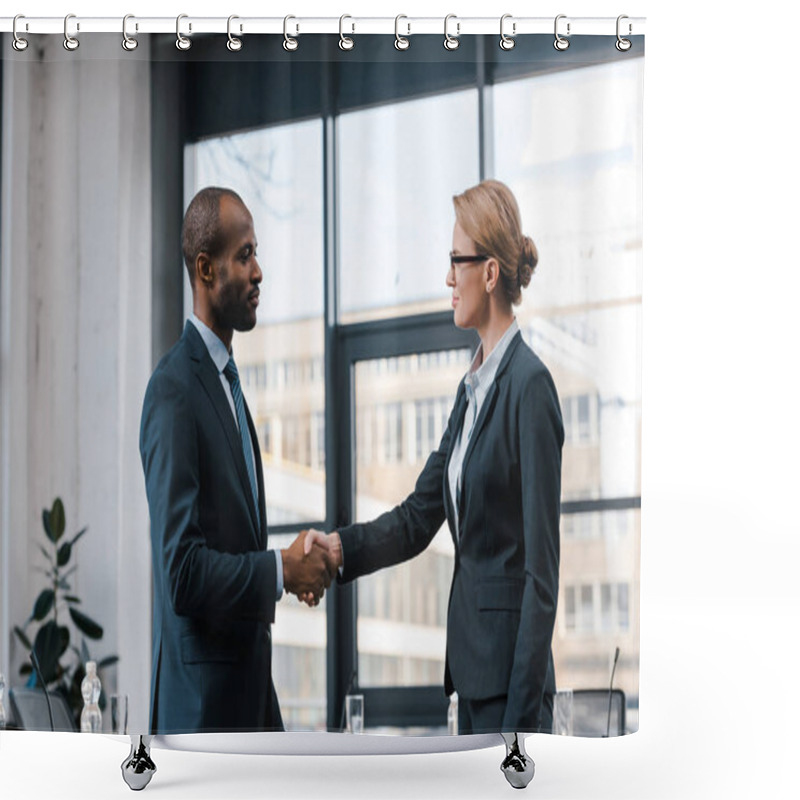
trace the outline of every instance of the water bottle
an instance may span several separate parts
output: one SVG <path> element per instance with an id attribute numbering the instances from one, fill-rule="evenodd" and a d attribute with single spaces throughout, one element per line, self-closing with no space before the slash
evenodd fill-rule
<path id="1" fill-rule="evenodd" d="M 458 696 L 457 692 L 454 692 L 450 697 L 450 702 L 447 715 L 448 735 L 458 735 Z"/>
<path id="2" fill-rule="evenodd" d="M 5 709 L 3 701 L 4 697 L 5 685 L 5 679 L 2 673 L 0 673 L 0 730 L 5 729 L 6 723 L 6 716 Z"/>
<path id="3" fill-rule="evenodd" d="M 102 716 L 98 704 L 101 692 L 101 684 L 96 669 L 96 662 L 89 660 L 86 664 L 86 674 L 81 684 L 81 692 L 84 702 L 84 707 L 81 714 L 81 732 L 88 733 L 100 733 L 102 728 Z"/>

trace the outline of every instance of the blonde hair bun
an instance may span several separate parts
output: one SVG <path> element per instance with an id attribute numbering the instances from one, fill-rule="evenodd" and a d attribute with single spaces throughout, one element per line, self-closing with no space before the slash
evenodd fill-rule
<path id="1" fill-rule="evenodd" d="M 538 262 L 538 252 L 534 243 L 530 237 L 524 236 L 523 240 L 518 263 L 518 274 L 520 286 L 524 288 L 529 285 L 532 275 Z"/>

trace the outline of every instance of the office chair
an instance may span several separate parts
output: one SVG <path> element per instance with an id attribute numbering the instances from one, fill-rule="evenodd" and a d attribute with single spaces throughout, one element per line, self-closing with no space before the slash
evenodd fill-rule
<path id="1" fill-rule="evenodd" d="M 73 719 L 71 711 L 63 696 L 55 692 L 49 692 L 50 705 L 52 709 L 53 723 L 52 729 L 46 699 L 41 688 L 9 688 L 9 695 L 10 705 L 18 728 L 30 731 L 57 731 L 76 732 L 77 728 Z"/>
<path id="2" fill-rule="evenodd" d="M 626 703 L 624 691 L 615 688 L 610 694 L 608 689 L 575 689 L 573 693 L 573 732 L 575 736 L 594 737 L 605 737 L 608 730 L 608 737 L 625 735 L 626 713 Z M 609 693 L 611 697 L 611 714 L 609 727 Z"/>

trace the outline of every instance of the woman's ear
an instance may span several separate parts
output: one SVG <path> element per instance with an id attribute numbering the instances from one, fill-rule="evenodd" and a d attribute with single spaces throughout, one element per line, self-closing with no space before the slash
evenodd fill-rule
<path id="1" fill-rule="evenodd" d="M 487 293 L 491 293 L 494 289 L 499 279 L 500 270 L 498 261 L 494 258 L 491 258 L 487 260 L 485 267 L 485 285 Z"/>

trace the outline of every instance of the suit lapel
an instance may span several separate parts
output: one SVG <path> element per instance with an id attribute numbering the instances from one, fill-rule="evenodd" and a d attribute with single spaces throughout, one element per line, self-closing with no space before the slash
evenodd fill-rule
<path id="1" fill-rule="evenodd" d="M 463 379 L 459 386 L 454 406 L 454 425 L 448 449 L 443 476 L 443 490 L 447 521 L 455 547 L 458 549 L 458 538 L 454 523 L 455 515 L 449 482 L 449 467 L 455 445 L 460 437 L 467 405 L 466 398 L 466 392 Z"/>
<path id="2" fill-rule="evenodd" d="M 262 463 L 256 430 L 247 405 L 245 401 L 245 411 L 251 439 L 253 443 L 253 451 L 255 462 L 257 485 L 259 493 L 259 506 L 258 510 L 259 518 L 259 524 L 257 530 L 259 541 L 259 549 L 266 549 L 266 534 L 267 528 L 264 485 L 265 486 Z"/>
<path id="3" fill-rule="evenodd" d="M 483 402 L 465 453 L 462 465 L 461 480 L 461 487 L 465 485 L 464 479 L 470 458 L 486 422 L 492 413 L 497 396 L 499 380 L 506 369 L 521 339 L 521 335 L 518 331 L 512 339 L 507 348 L 499 365 L 493 381 L 488 390 Z M 458 510 L 459 519 L 463 520 L 463 509 L 465 492 L 462 491 Z"/>
<path id="4" fill-rule="evenodd" d="M 195 372 L 210 400 L 222 427 L 231 450 L 259 545 L 262 537 L 261 527 L 254 503 L 244 460 L 241 438 L 225 393 L 222 387 L 217 369 L 199 333 L 191 322 L 187 322 L 185 331 L 190 345 L 190 351 L 194 364 Z M 254 444 L 254 452 L 260 472 L 260 460 L 257 449 Z M 247 410 L 248 423 L 251 428 L 250 433 L 252 439 L 253 434 L 251 421 Z"/>

